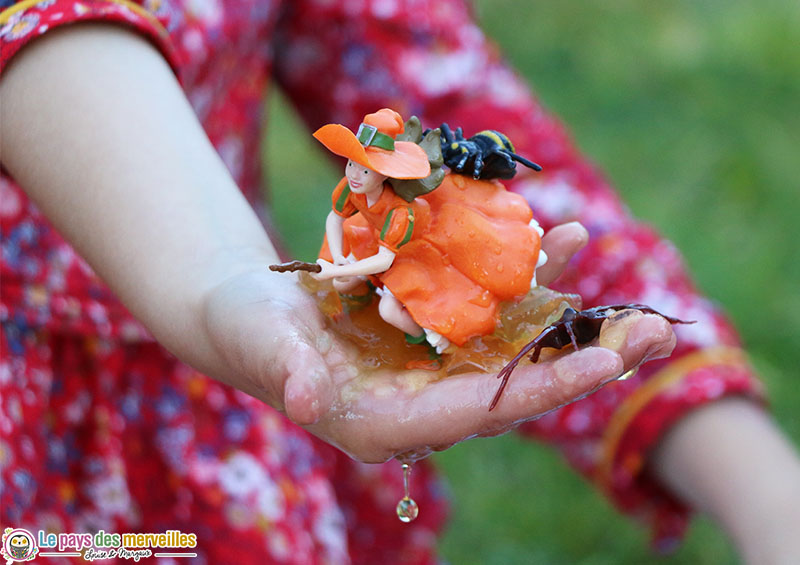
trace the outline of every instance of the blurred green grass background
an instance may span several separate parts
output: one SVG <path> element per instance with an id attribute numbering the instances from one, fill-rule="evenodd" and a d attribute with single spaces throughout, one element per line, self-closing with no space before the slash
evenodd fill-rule
<path id="1" fill-rule="evenodd" d="M 741 332 L 753 362 L 765 380 L 775 416 L 796 445 L 800 442 L 800 254 L 794 238 L 798 235 L 800 184 L 800 4 L 793 0 L 639 2 L 620 0 L 610 3 L 481 0 L 475 3 L 478 20 L 547 105 L 568 124 L 580 148 L 600 165 L 637 216 L 653 224 L 682 250 L 699 286 L 728 311 Z M 582 565 L 660 563 L 720 564 L 737 561 L 728 541 L 707 520 L 696 520 L 684 545 L 670 558 L 658 558 L 647 551 L 647 532 L 620 516 L 589 486 L 571 472 L 551 450 L 511 435 L 489 440 L 473 440 L 434 457 L 453 490 L 452 522 L 440 545 L 443 558 L 453 563 L 511 564 L 534 563 Z M 275 215 L 293 254 L 305 259 L 314 257 L 329 204 L 327 194 L 338 177 L 278 95 L 269 104 L 270 122 L 265 153 Z"/>

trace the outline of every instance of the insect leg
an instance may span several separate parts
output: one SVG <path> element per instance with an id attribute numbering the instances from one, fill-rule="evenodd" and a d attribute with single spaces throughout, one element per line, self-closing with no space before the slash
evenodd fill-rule
<path id="1" fill-rule="evenodd" d="M 470 153 L 469 152 L 465 152 L 463 156 L 455 166 L 455 170 L 460 173 L 461 172 L 462 172 L 464 168 L 470 157 Z"/>
<path id="2" fill-rule="evenodd" d="M 473 179 L 479 179 L 483 166 L 483 160 L 479 149 L 475 154 L 473 166 Z"/>
<path id="3" fill-rule="evenodd" d="M 519 351 L 515 357 L 509 361 L 505 367 L 499 372 L 496 378 L 501 379 L 501 383 L 490 405 L 489 412 L 496 406 L 505 388 L 512 373 L 522 358 L 532 350 L 531 359 L 534 363 L 538 360 L 541 349 L 544 345 L 542 342 L 552 333 L 555 328 L 551 326 L 546 329 Z"/>
<path id="4" fill-rule="evenodd" d="M 576 336 L 574 332 L 573 323 L 572 321 L 567 321 L 564 325 L 566 331 L 570 338 L 572 345 L 577 352 L 579 348 Z"/>

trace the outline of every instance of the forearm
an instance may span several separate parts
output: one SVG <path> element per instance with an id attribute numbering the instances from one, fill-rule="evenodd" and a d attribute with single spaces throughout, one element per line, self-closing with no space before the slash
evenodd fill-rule
<path id="1" fill-rule="evenodd" d="M 331 210 L 326 219 L 326 234 L 329 250 L 335 263 L 337 258 L 342 255 L 343 230 L 344 218 L 332 211 Z"/>
<path id="2" fill-rule="evenodd" d="M 205 135 L 168 65 L 148 42 L 120 27 L 86 23 L 58 31 L 31 44 L 19 54 L 0 82 L 2 132 L 0 148 L 1 161 L 40 208 L 125 303 L 165 346 L 195 366 L 214 371 L 214 361 L 205 346 L 199 306 L 207 290 L 257 261 L 270 262 L 276 255 L 251 208 L 246 203 Z"/>
<path id="3" fill-rule="evenodd" d="M 353 263 L 349 263 L 335 267 L 335 276 L 340 277 L 363 276 L 376 274 L 385 272 L 390 268 L 395 258 L 396 254 L 386 247 L 380 246 L 377 254 L 364 258 Z"/>
<path id="4" fill-rule="evenodd" d="M 732 538 L 748 563 L 794 563 L 800 553 L 800 539 L 795 533 L 800 520 L 800 461 L 794 449 L 763 410 L 749 400 L 732 398 L 713 403 L 697 410 L 678 422 L 659 445 L 651 459 L 651 469 L 673 492 L 695 508 L 712 516 Z"/>

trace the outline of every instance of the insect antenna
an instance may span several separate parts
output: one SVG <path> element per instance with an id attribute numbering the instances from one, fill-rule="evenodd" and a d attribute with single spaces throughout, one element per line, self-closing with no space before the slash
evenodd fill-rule
<path id="1" fill-rule="evenodd" d="M 536 163 L 533 162 L 517 154 L 510 151 L 506 152 L 515 160 L 519 162 L 527 167 L 532 169 L 536 171 L 541 171 L 542 167 Z"/>

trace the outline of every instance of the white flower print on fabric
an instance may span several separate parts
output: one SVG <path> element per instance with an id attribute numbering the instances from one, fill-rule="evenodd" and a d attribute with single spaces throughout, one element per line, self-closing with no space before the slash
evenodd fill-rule
<path id="1" fill-rule="evenodd" d="M 544 180 L 526 180 L 516 184 L 517 191 L 534 207 L 537 217 L 543 218 L 554 224 L 562 223 L 576 219 L 586 204 L 586 199 L 573 185 L 560 178 L 551 178 Z"/>
<path id="2" fill-rule="evenodd" d="M 248 453 L 244 452 L 237 452 L 227 459 L 220 469 L 219 480 L 220 485 L 225 492 L 234 497 L 244 497 L 268 484 L 266 474 L 257 459 Z"/>
<path id="3" fill-rule="evenodd" d="M 272 481 L 264 481 L 259 487 L 257 498 L 257 509 L 264 517 L 271 521 L 276 521 L 282 518 L 285 513 L 285 500 L 282 492 Z"/>
<path id="4" fill-rule="evenodd" d="M 8 23 L 0 29 L 0 37 L 5 41 L 11 41 L 19 39 L 29 34 L 38 24 L 41 16 L 36 12 L 29 11 L 27 12 L 23 11 L 12 15 L 9 19 Z"/>
<path id="5" fill-rule="evenodd" d="M 331 558 L 331 562 L 341 562 L 345 560 L 347 555 L 347 538 L 344 518 L 339 511 L 331 509 L 320 514 L 313 526 L 313 532 L 315 537 L 321 544 L 325 546 Z"/>
<path id="6" fill-rule="evenodd" d="M 371 10 L 373 15 L 380 19 L 389 19 L 396 15 L 398 11 L 398 5 L 397 0 L 376 0 L 372 3 Z"/>
<path id="7" fill-rule="evenodd" d="M 186 13 L 188 18 L 201 21 L 205 26 L 214 27 L 220 24 L 223 14 L 223 9 L 218 0 L 188 0 L 185 5 Z"/>
<path id="8" fill-rule="evenodd" d="M 123 516 L 129 514 L 131 507 L 131 499 L 126 482 L 122 476 L 118 474 L 112 474 L 112 475 L 101 478 L 88 485 L 87 489 L 90 497 L 98 508 L 107 515 L 111 516 L 118 515 Z"/>
<path id="9" fill-rule="evenodd" d="M 432 55 L 430 51 L 422 49 L 416 52 L 409 50 L 400 62 L 400 71 L 406 80 L 416 83 L 425 95 L 439 96 L 451 91 L 460 91 L 465 89 L 469 83 L 478 81 L 475 77 L 481 77 L 486 70 L 487 62 L 485 54 L 479 50 L 463 49 Z"/>
<path id="10" fill-rule="evenodd" d="M 271 532 L 267 539 L 267 545 L 270 552 L 276 559 L 283 560 L 288 559 L 291 553 L 291 547 L 285 534 L 279 530 Z"/>
<path id="11" fill-rule="evenodd" d="M 5 217 L 12 218 L 22 211 L 22 200 L 17 192 L 13 190 L 9 182 L 4 178 L 0 178 L 0 217 Z"/>

